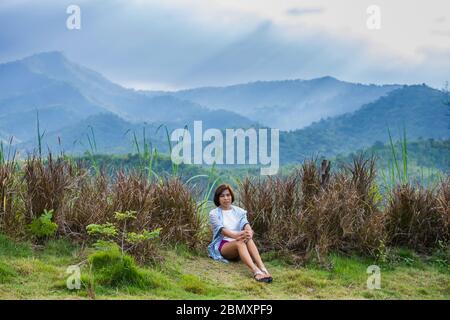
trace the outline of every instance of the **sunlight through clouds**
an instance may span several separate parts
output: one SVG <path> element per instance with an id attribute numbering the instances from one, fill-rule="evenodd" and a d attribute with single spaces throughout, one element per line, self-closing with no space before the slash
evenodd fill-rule
<path id="1" fill-rule="evenodd" d="M 43 51 L 56 50 L 62 51 L 70 58 L 98 70 L 116 82 L 129 86 L 152 89 L 182 88 L 209 85 L 221 85 L 260 80 L 308 78 L 330 75 L 346 81 L 372 83 L 426 83 L 439 88 L 450 73 L 450 2 L 446 0 L 415 1 L 361 0 L 283 0 L 169 0 L 93 1 L 43 0 L 37 4 L 29 0 L 14 1 L 5 0 L 0 3 L 0 44 L 0 61 L 7 61 Z M 71 4 L 80 5 L 83 15 L 83 28 L 72 33 L 65 29 L 66 9 Z M 367 7 L 377 5 L 380 9 L 380 30 L 370 30 L 367 26 Z"/>

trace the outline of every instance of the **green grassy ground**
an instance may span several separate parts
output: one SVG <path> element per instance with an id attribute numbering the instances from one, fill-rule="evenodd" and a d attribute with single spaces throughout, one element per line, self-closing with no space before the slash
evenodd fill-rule
<path id="1" fill-rule="evenodd" d="M 41 247 L 34 247 L 29 244 L 15 243 L 0 235 L 0 299 L 190 299 L 450 299 L 450 267 L 438 259 L 420 257 L 408 250 L 397 250 L 396 258 L 381 266 L 381 289 L 368 290 L 366 284 L 368 275 L 366 271 L 368 266 L 375 263 L 371 260 L 354 257 L 346 257 L 338 254 L 330 256 L 328 269 L 311 264 L 299 269 L 272 253 L 263 254 L 267 266 L 275 280 L 272 284 L 259 283 L 253 280 L 245 266 L 240 261 L 227 264 L 212 261 L 205 255 L 195 254 L 181 247 L 164 250 L 164 261 L 156 265 L 139 267 L 147 282 L 146 287 L 124 286 L 117 288 L 89 284 L 86 275 L 90 273 L 88 267 L 81 268 L 84 281 L 80 290 L 70 290 L 66 288 L 67 267 L 85 260 L 87 251 L 62 240 L 54 240 Z"/>

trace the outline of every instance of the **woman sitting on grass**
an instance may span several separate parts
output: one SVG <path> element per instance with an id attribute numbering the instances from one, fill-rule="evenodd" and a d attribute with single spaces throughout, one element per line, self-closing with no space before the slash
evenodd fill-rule
<path id="1" fill-rule="evenodd" d="M 240 258 L 247 266 L 251 270 L 256 281 L 263 282 L 271 282 L 272 278 L 263 263 L 257 248 L 252 238 L 253 232 L 247 218 L 246 211 L 241 208 L 232 205 L 235 199 L 232 189 L 229 185 L 223 184 L 216 189 L 214 197 L 214 202 L 217 208 L 212 210 L 209 215 L 213 233 L 213 239 L 211 243 L 208 247 L 208 253 L 211 258 L 225 262 Z"/>

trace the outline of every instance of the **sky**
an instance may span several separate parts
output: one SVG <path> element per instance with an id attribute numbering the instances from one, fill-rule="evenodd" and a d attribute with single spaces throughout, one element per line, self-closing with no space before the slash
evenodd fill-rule
<path id="1" fill-rule="evenodd" d="M 221 86 L 262 80 L 309 79 L 325 76 L 332 76 L 345 81 L 361 83 L 388 84 L 394 83 L 405 84 L 425 83 L 436 88 L 443 88 L 446 81 L 450 81 L 450 1 L 446 0 L 300 0 L 126 0 L 96 0 L 92 1 L 78 0 L 0 0 L 0 62 L 7 62 L 45 51 L 60 50 L 71 60 L 100 72 L 108 79 L 129 88 L 153 90 L 174 90 L 204 86 Z M 66 11 L 69 5 L 78 5 L 81 13 L 81 30 L 67 29 L 66 22 L 70 15 Z M 367 22 L 374 14 L 367 9 L 375 4 L 379 9 L 380 29 L 368 29 Z"/>

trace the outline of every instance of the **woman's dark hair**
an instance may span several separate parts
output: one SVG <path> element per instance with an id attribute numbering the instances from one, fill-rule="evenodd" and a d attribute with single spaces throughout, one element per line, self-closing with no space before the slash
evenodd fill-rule
<path id="1" fill-rule="evenodd" d="M 233 203 L 235 199 L 233 191 L 230 185 L 226 184 L 221 184 L 223 185 L 218 186 L 215 192 L 214 198 L 214 202 L 217 207 L 221 206 L 220 205 L 220 203 L 219 199 L 221 194 L 226 190 L 227 190 L 230 192 L 232 199 L 232 203 Z"/>

